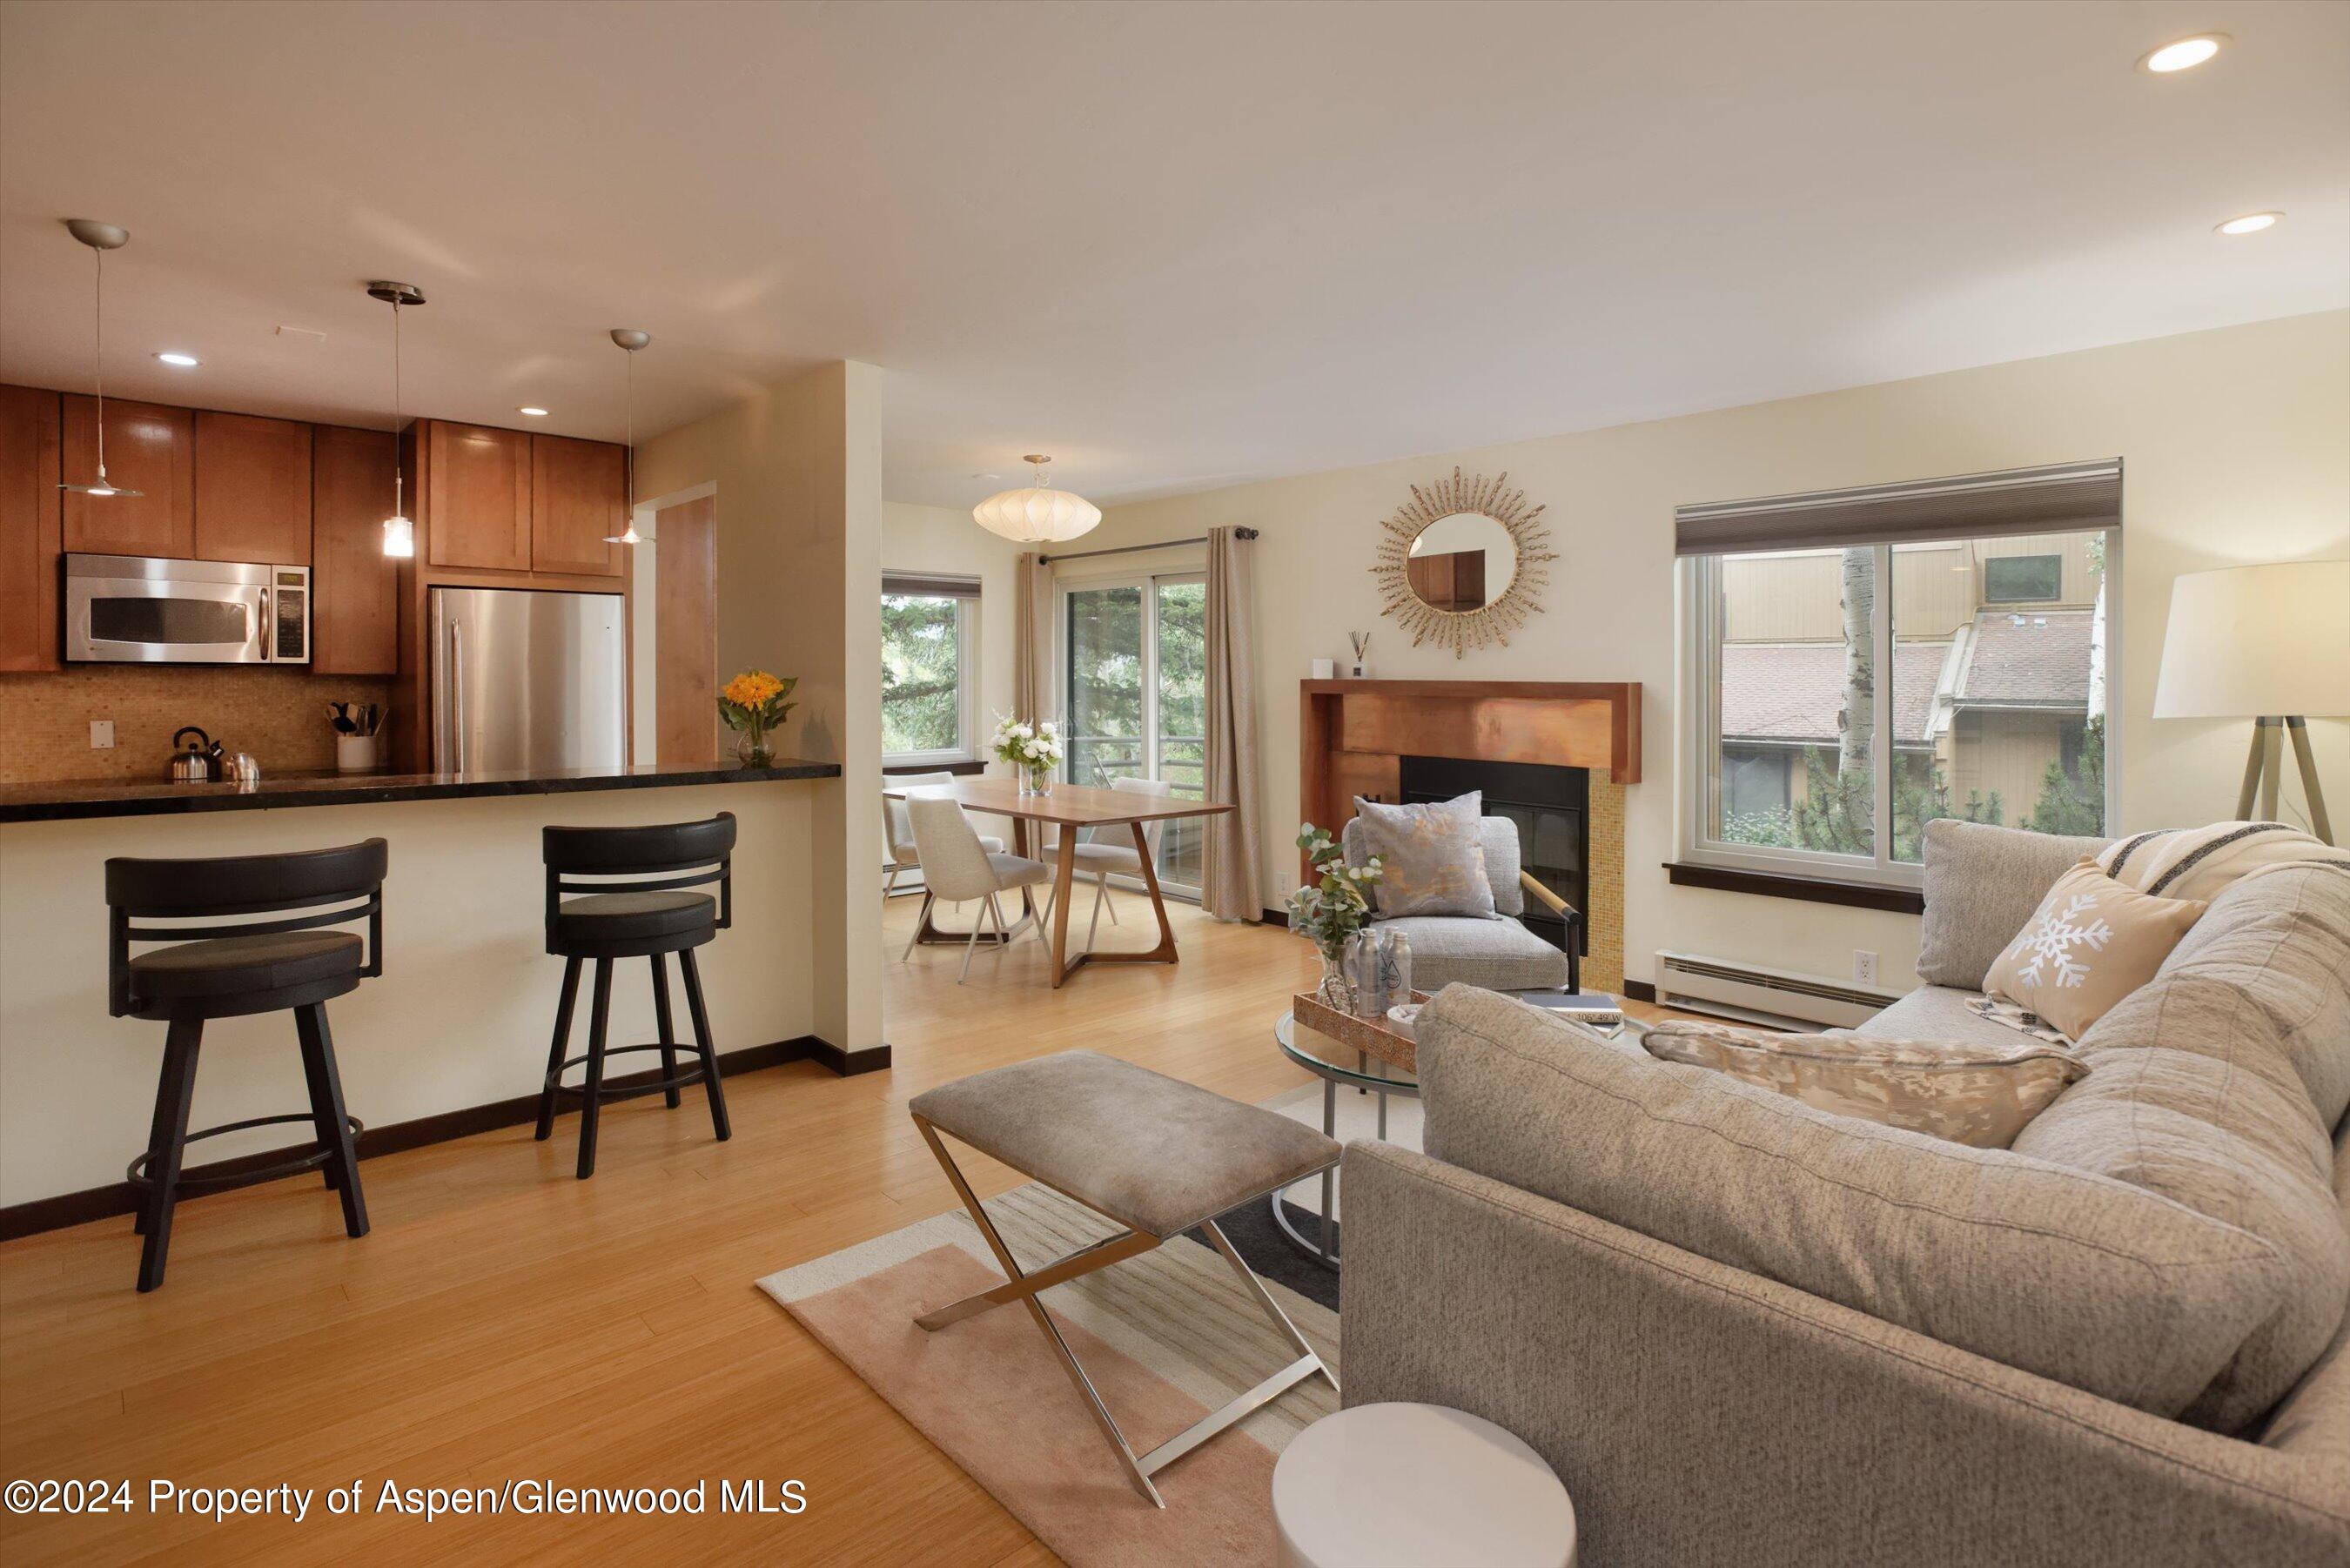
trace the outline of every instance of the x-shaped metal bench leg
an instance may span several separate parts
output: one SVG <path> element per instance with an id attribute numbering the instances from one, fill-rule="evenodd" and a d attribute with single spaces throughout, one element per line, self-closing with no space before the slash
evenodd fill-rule
<path id="1" fill-rule="evenodd" d="M 1135 1489 L 1156 1507 L 1166 1506 L 1149 1477 L 1295 1385 L 1319 1374 L 1336 1390 L 1337 1381 L 1212 1220 L 1202 1223 L 1203 1229 L 1259 1308 L 1300 1355 L 1290 1364 L 1146 1455 L 1137 1456 L 1038 1296 L 1044 1290 L 1159 1247 L 1165 1240 L 1132 1229 L 1082 1248 L 1032 1273 L 1022 1270 L 930 1122 L 918 1115 L 913 1118 L 1006 1275 L 1005 1282 L 922 1315 L 915 1321 L 925 1330 L 936 1330 L 998 1306 L 1020 1301 L 1043 1332 Z"/>

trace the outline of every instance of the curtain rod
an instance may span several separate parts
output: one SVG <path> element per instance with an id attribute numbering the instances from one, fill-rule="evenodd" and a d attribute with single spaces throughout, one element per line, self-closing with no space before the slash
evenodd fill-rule
<path id="1" fill-rule="evenodd" d="M 1205 544 L 1209 539 L 1204 535 L 1197 537 L 1116 547 L 1083 552 L 1039 556 L 1039 564 L 1044 565 L 1057 561 L 1080 559 Z M 1254 540 L 1260 535 L 1257 529 L 1243 526 L 1234 529 L 1235 537 L 1244 540 Z"/>

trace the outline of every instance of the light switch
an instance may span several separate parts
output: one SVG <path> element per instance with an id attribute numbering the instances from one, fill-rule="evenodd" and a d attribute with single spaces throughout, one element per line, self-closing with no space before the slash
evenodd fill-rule
<path id="1" fill-rule="evenodd" d="M 91 749 L 112 749 L 115 745 L 115 727 L 112 720 L 92 720 L 89 723 L 89 744 Z"/>

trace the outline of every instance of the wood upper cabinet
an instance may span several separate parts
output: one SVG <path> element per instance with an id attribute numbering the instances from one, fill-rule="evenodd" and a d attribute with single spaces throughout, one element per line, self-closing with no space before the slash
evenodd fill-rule
<path id="1" fill-rule="evenodd" d="M 45 670 L 59 668 L 58 597 L 61 538 L 60 446 L 60 396 L 55 391 L 0 385 L 0 671 Z"/>
<path id="2" fill-rule="evenodd" d="M 391 509 L 398 441 L 390 432 L 318 425 L 313 434 L 311 468 L 313 671 L 319 674 L 388 675 L 398 673 L 399 564 L 381 554 L 381 524 Z"/>
<path id="3" fill-rule="evenodd" d="M 312 560 L 312 426 L 297 421 L 204 410 L 195 412 L 194 556 L 207 560 L 307 566 Z"/>
<path id="4" fill-rule="evenodd" d="M 532 438 L 525 432 L 432 421 L 422 422 L 423 515 L 427 565 L 439 567 L 528 571 L 532 569 L 533 487 Z"/>
<path id="5" fill-rule="evenodd" d="M 536 434 L 532 437 L 532 566 L 540 573 L 618 576 L 622 572 L 624 546 L 605 543 L 626 526 L 625 449 L 612 444 Z"/>
<path id="6" fill-rule="evenodd" d="M 105 406 L 105 444 L 109 480 L 114 485 L 142 493 L 98 497 L 69 492 L 61 493 L 63 547 L 69 552 L 189 558 L 195 555 L 193 433 L 194 415 L 188 410 L 109 399 Z M 62 398 L 62 476 L 68 482 L 88 483 L 96 477 L 97 417 L 94 398 L 68 393 Z"/>

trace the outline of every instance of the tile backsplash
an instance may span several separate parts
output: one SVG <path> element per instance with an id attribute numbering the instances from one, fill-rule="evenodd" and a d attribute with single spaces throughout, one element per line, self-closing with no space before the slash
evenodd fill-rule
<path id="1" fill-rule="evenodd" d="M 316 676 L 302 669 L 113 664 L 79 666 L 53 673 L 0 674 L 0 784 L 96 779 L 164 780 L 174 730 L 194 724 L 231 752 L 248 753 L 260 763 L 264 775 L 331 770 L 335 765 L 335 735 L 325 711 L 331 701 L 388 703 L 391 681 L 386 678 Z M 89 723 L 102 719 L 115 724 L 115 745 L 109 750 L 90 749 Z"/>

